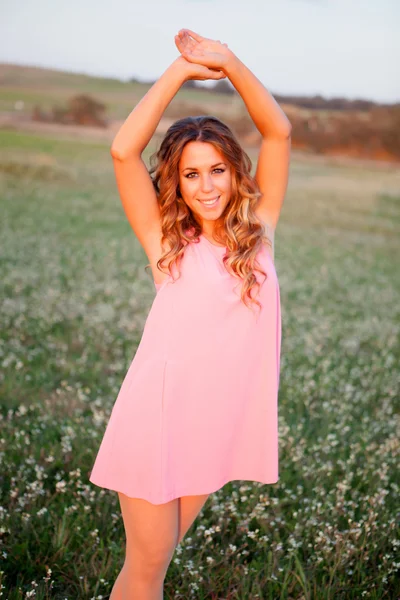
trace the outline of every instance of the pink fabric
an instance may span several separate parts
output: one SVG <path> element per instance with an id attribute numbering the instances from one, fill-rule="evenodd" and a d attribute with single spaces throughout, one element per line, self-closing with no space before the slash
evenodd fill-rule
<path id="1" fill-rule="evenodd" d="M 201 235 L 200 242 L 188 244 L 181 265 L 182 277 L 174 282 L 169 276 L 160 284 L 147 318 L 140 343 L 120 389 L 90 476 L 90 481 L 98 486 L 122 492 L 128 496 L 145 499 L 154 504 L 161 504 L 181 496 L 212 493 L 231 480 L 247 480 L 270 484 L 278 482 L 278 401 L 281 337 L 280 289 L 274 264 L 267 246 L 263 246 L 258 256 L 259 263 L 268 276 L 261 288 L 259 299 L 264 308 L 259 316 L 257 307 L 251 312 L 240 300 L 241 281 L 228 274 L 221 260 L 226 249 L 214 245 Z M 256 273 L 257 280 L 263 282 L 263 275 Z"/>

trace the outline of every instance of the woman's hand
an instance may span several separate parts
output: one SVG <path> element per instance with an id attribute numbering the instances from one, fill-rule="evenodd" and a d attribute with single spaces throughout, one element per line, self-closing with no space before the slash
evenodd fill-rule
<path id="1" fill-rule="evenodd" d="M 182 56 L 188 61 L 195 64 L 203 65 L 211 69 L 216 69 L 225 71 L 230 63 L 234 60 L 234 55 L 229 49 L 227 44 L 216 41 L 203 37 L 191 30 L 187 29 L 181 29 L 175 37 L 175 43 Z"/>
<path id="2" fill-rule="evenodd" d="M 174 61 L 175 63 L 183 73 L 185 80 L 206 80 L 210 79 L 215 80 L 220 80 L 226 78 L 225 73 L 221 70 L 211 69 L 206 66 L 199 64 L 193 63 L 187 60 L 181 55 Z"/>

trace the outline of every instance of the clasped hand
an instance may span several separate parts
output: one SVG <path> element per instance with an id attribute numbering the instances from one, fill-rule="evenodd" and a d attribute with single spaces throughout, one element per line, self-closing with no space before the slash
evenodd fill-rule
<path id="1" fill-rule="evenodd" d="M 226 70 L 234 55 L 229 49 L 227 44 L 212 40 L 201 36 L 193 31 L 186 29 L 181 29 L 175 37 L 175 44 L 182 56 L 191 66 L 189 70 L 190 78 L 195 79 L 222 79 L 226 78 Z"/>

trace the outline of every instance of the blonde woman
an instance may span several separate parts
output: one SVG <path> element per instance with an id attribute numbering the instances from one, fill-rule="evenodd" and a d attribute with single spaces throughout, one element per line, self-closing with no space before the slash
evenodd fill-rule
<path id="1" fill-rule="evenodd" d="M 247 480 L 270 484 L 278 482 L 278 400 L 281 336 L 280 290 L 274 263 L 274 236 L 288 182 L 291 124 L 272 96 L 226 44 L 203 37 L 190 30 L 181 30 L 174 39 L 180 54 L 135 107 L 115 137 L 111 150 L 119 193 L 127 217 L 148 258 L 157 292 L 147 318 L 141 341 L 121 387 L 90 476 L 91 483 L 118 492 L 126 536 L 125 562 L 112 590 L 111 600 L 154 600 L 163 598 L 163 583 L 175 549 L 193 523 L 210 495 L 232 480 Z M 170 126 L 148 171 L 141 157 L 168 105 L 185 81 L 228 78 L 241 96 L 262 138 L 255 175 L 251 175 L 251 161 L 230 129 L 220 120 L 212 116 L 182 118 Z"/>

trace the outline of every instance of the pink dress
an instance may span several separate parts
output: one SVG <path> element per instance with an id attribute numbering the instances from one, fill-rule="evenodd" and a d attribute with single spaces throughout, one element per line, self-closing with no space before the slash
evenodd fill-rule
<path id="1" fill-rule="evenodd" d="M 221 261 L 226 248 L 214 245 L 201 234 L 200 241 L 187 244 L 181 266 L 181 278 L 174 282 L 170 276 L 156 286 L 157 292 L 146 320 L 141 340 L 116 399 L 89 479 L 93 484 L 156 504 L 162 504 L 181 496 L 213 493 L 231 480 L 248 480 L 269 484 L 278 482 L 278 394 L 280 370 L 281 322 L 279 285 L 271 251 L 265 244 L 260 251 L 257 259 L 268 277 L 262 285 L 258 299 L 264 307 L 260 314 L 257 305 L 251 310 L 240 301 L 241 281 L 230 275 Z M 263 276 L 256 272 L 257 281 L 263 282 Z"/>

